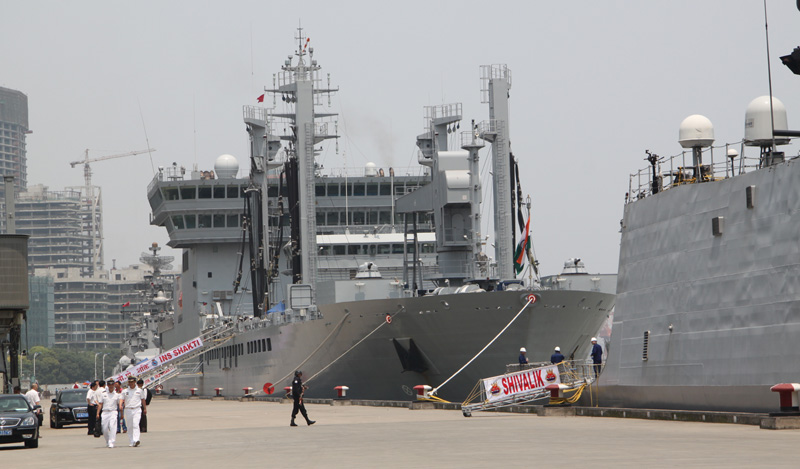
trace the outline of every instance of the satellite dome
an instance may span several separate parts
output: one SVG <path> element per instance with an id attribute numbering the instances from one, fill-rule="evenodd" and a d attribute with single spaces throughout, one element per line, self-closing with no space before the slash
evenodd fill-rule
<path id="1" fill-rule="evenodd" d="M 223 154 L 216 159 L 214 168 L 217 175 L 220 179 L 229 178 L 234 178 L 238 172 L 239 166 L 237 159 L 233 156 L 228 154 Z"/>
<path id="2" fill-rule="evenodd" d="M 696 114 L 686 118 L 681 122 L 679 132 L 679 142 L 683 148 L 691 148 L 712 146 L 714 139 L 714 135 L 713 126 L 710 120 L 704 116 Z"/>
<path id="3" fill-rule="evenodd" d="M 125 355 L 124 355 L 119 359 L 119 363 L 123 369 L 129 366 L 132 362 L 130 358 Z"/>
<path id="4" fill-rule="evenodd" d="M 368 162 L 365 166 L 365 176 L 370 177 L 375 177 L 377 174 L 377 168 L 376 164 L 372 162 Z"/>
<path id="5" fill-rule="evenodd" d="M 773 123 L 770 118 L 770 100 L 769 96 L 762 96 L 751 101 L 746 110 L 745 121 L 745 144 L 749 146 L 763 146 L 772 144 L 772 133 Z M 774 129 L 779 130 L 788 130 L 786 107 L 782 102 L 773 96 L 772 99 L 772 106 L 774 114 Z M 785 138 L 775 138 L 775 144 L 785 144 L 789 143 L 789 139 Z"/>

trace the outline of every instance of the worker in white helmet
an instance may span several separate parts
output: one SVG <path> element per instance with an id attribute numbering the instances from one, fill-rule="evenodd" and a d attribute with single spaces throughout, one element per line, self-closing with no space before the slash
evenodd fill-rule
<path id="1" fill-rule="evenodd" d="M 603 351 L 601 346 L 597 342 L 597 338 L 593 337 L 591 339 L 592 345 L 591 356 L 593 363 L 594 372 L 596 379 L 599 375 L 601 370 L 602 364 Z"/>
<path id="2" fill-rule="evenodd" d="M 526 355 L 526 350 L 523 346 L 521 349 L 520 347 L 519 363 L 520 365 L 524 365 L 528 364 L 528 359 Z"/>
<path id="3" fill-rule="evenodd" d="M 559 346 L 555 346 L 554 352 L 551 356 L 551 363 L 553 364 L 557 364 L 563 362 L 565 359 L 564 355 L 562 354 Z"/>

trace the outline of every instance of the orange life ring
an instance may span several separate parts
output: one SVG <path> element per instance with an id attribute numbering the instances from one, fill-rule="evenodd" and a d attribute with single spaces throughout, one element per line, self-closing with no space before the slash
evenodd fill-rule
<path id="1" fill-rule="evenodd" d="M 391 324 L 392 320 L 392 318 L 390 314 L 387 314 L 386 317 L 386 322 L 387 324 Z"/>

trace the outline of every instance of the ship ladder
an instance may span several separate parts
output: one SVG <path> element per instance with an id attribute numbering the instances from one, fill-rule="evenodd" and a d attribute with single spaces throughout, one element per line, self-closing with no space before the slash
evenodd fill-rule
<path id="1" fill-rule="evenodd" d="M 174 367 L 178 369 L 177 372 L 162 376 L 149 383 L 148 387 L 153 387 L 163 383 L 173 378 L 186 371 L 185 366 L 183 370 L 181 365 L 191 360 L 199 357 L 206 352 L 222 345 L 231 340 L 235 334 L 233 324 L 229 323 L 215 327 L 204 332 L 200 335 L 203 345 L 176 359 L 159 365 L 137 376 L 140 379 L 144 380 L 158 375 L 169 368 Z M 196 370 L 199 366 L 190 367 Z"/>
<path id="2" fill-rule="evenodd" d="M 591 367 L 584 362 L 566 361 L 558 364 L 561 385 L 564 385 L 560 390 L 561 397 L 552 397 L 551 391 L 545 388 L 539 388 L 512 394 L 507 397 L 490 400 L 486 398 L 487 393 L 482 380 L 478 382 L 461 406 L 462 414 L 466 417 L 470 417 L 473 412 L 492 410 L 518 405 L 524 405 L 550 397 L 549 405 L 569 405 L 577 402 L 586 388 L 590 386 L 594 380 Z M 547 364 L 536 368 L 531 366 L 533 370 L 546 368 L 553 365 Z M 518 372 L 518 371 L 499 376 L 498 380 Z"/>

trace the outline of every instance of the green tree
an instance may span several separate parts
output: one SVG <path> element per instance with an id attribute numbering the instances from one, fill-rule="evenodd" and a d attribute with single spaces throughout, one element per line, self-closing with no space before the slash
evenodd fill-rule
<path id="1" fill-rule="evenodd" d="M 97 357 L 97 373 L 98 379 L 103 379 L 102 372 L 102 355 L 108 353 L 105 359 L 105 377 L 110 376 L 119 359 L 122 355 L 122 350 L 109 350 L 77 351 L 57 348 L 52 349 L 40 346 L 35 346 L 28 350 L 27 356 L 20 358 L 20 370 L 22 375 L 28 377 L 33 374 L 33 357 L 36 352 L 40 353 L 36 358 L 36 381 L 41 384 L 63 384 L 77 382 L 93 381 L 95 374 L 95 353 L 101 353 Z"/>

